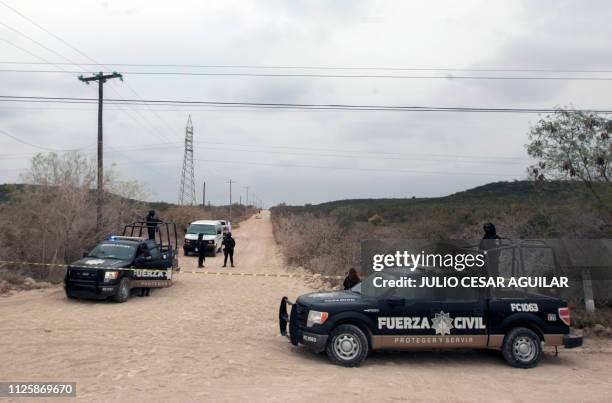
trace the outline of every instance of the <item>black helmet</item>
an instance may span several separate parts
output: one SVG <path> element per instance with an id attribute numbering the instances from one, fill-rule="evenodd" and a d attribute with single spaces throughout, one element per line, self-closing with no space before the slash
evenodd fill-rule
<path id="1" fill-rule="evenodd" d="M 149 210 L 149 213 L 147 213 L 151 216 L 154 216 L 155 214 L 155 210 Z"/>

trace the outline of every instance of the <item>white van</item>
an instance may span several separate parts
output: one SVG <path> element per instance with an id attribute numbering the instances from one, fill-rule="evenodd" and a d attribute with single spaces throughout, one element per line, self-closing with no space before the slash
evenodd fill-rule
<path id="1" fill-rule="evenodd" d="M 229 221 L 225 220 L 218 220 L 218 222 L 222 225 L 224 233 L 231 232 L 231 225 Z"/>
<path id="2" fill-rule="evenodd" d="M 184 255 L 188 256 L 190 252 L 196 252 L 196 245 L 199 233 L 203 234 L 203 240 L 207 241 L 207 250 L 211 250 L 214 257 L 217 252 L 221 251 L 224 230 L 222 225 L 218 221 L 212 220 L 199 220 L 191 223 L 190 224 L 186 232 L 184 242 Z"/>

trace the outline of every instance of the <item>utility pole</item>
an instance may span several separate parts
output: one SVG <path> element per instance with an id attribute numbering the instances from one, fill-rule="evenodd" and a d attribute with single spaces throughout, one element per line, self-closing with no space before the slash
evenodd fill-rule
<path id="1" fill-rule="evenodd" d="M 203 201 L 202 206 L 205 207 L 206 205 L 205 197 L 206 191 L 206 183 L 204 180 L 203 184 L 203 188 L 202 203 Z"/>
<path id="2" fill-rule="evenodd" d="M 237 182 L 230 180 L 225 183 L 229 183 L 230 188 L 229 199 L 229 217 L 228 219 L 231 223 L 232 213 L 232 184 Z"/>
<path id="3" fill-rule="evenodd" d="M 99 90 L 98 109 L 98 129 L 97 152 L 97 203 L 96 226 L 97 233 L 101 230 L 102 222 L 103 188 L 103 84 L 109 79 L 118 78 L 123 81 L 123 76 L 116 72 L 105 75 L 101 72 L 98 73 L 90 77 L 84 77 L 81 75 L 77 78 L 87 84 L 92 81 L 98 81 Z"/>
<path id="4" fill-rule="evenodd" d="M 243 187 L 246 189 L 246 205 L 248 208 L 249 204 L 249 186 L 247 186 Z"/>

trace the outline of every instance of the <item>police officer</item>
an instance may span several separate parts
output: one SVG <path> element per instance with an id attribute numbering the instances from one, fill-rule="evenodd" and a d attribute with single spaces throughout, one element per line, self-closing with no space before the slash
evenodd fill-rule
<path id="1" fill-rule="evenodd" d="M 205 254 L 207 245 L 207 241 L 203 240 L 203 234 L 199 232 L 197 241 L 196 246 L 198 254 L 198 268 L 204 268 Z"/>
<path id="2" fill-rule="evenodd" d="M 353 287 L 361 282 L 361 281 L 355 269 L 354 268 L 350 268 L 345 279 L 344 278 L 343 286 L 344 290 L 349 290 Z"/>
<path id="3" fill-rule="evenodd" d="M 149 239 L 154 240 L 155 240 L 155 235 L 157 228 L 158 223 L 162 222 L 161 221 L 160 219 L 156 217 L 155 212 L 154 210 L 150 210 L 147 216 L 146 217 L 146 227 L 147 225 Z"/>
<path id="4" fill-rule="evenodd" d="M 231 232 L 228 232 L 224 238 L 223 242 L 222 240 L 222 244 L 224 247 L 224 263 L 223 267 L 226 267 L 228 256 L 230 257 L 231 268 L 232 267 L 234 267 L 233 256 L 236 243 L 232 236 Z"/>
<path id="5" fill-rule="evenodd" d="M 501 237 L 497 235 L 495 225 L 489 222 L 483 225 L 484 234 L 479 246 L 479 249 L 486 254 L 487 266 L 490 277 L 497 277 L 499 274 L 499 265 L 500 251 L 496 248 L 501 245 Z"/>

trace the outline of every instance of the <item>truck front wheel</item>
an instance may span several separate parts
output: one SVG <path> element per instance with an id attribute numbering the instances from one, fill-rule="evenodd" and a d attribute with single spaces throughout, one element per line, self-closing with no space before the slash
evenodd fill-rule
<path id="1" fill-rule="evenodd" d="M 358 327 L 353 325 L 340 325 L 333 330 L 326 347 L 326 352 L 331 361 L 336 364 L 348 367 L 358 366 L 367 357 L 368 351 L 368 342 L 366 337 L 362 330 Z"/>
<path id="2" fill-rule="evenodd" d="M 541 340 L 535 332 L 527 328 L 522 327 L 518 327 L 511 330 L 505 337 L 503 347 L 503 355 L 506 360 L 511 366 L 519 368 L 531 368 L 536 366 L 542 357 L 542 349 Z"/>
<path id="3" fill-rule="evenodd" d="M 124 302 L 128 300 L 130 295 L 130 283 L 129 278 L 125 277 L 121 279 L 116 295 L 115 294 L 114 299 L 115 301 L 120 303 Z"/>

